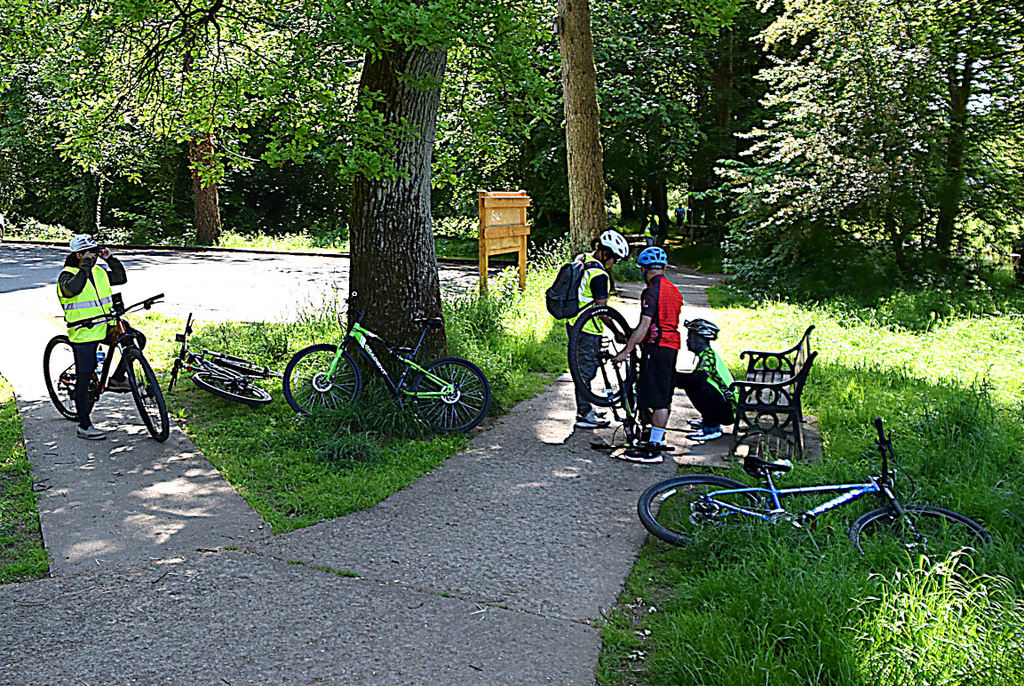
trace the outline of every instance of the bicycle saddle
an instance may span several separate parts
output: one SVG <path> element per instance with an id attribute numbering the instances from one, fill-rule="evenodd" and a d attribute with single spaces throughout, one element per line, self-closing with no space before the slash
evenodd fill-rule
<path id="1" fill-rule="evenodd" d="M 425 327 L 433 329 L 439 328 L 443 326 L 443 320 L 440 318 L 415 318 L 411 321 L 416 324 L 423 324 Z"/>
<path id="2" fill-rule="evenodd" d="M 748 454 L 744 459 L 743 468 L 750 475 L 756 477 L 762 476 L 766 472 L 775 472 L 784 473 L 792 470 L 792 464 L 787 462 L 767 462 L 752 454 Z"/>

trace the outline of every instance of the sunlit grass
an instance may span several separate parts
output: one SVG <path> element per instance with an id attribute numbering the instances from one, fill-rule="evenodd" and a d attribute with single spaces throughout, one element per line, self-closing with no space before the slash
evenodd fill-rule
<path id="1" fill-rule="evenodd" d="M 32 478 L 24 447 L 22 424 L 17 408 L 12 386 L 0 375 L 0 583 L 31 580 L 43 577 L 48 573 L 48 557 L 44 548 L 38 519 L 36 494 L 32 489 Z"/>
<path id="2" fill-rule="evenodd" d="M 995 545 L 975 552 L 972 570 L 960 572 L 970 610 L 955 607 L 934 579 L 918 588 L 909 584 L 917 568 L 930 569 L 943 560 L 915 560 L 906 555 L 861 559 L 846 536 L 851 520 L 876 503 L 863 501 L 821 517 L 812 532 L 785 525 L 726 531 L 687 549 L 675 549 L 654 540 L 643 548 L 620 605 L 604 628 L 605 648 L 599 668 L 599 684 L 967 684 L 1024 684 L 1024 664 L 1004 654 L 1019 649 L 1020 634 L 1004 631 L 1004 622 L 1019 621 L 1024 571 L 1024 433 L 1022 327 L 1019 315 L 947 316 L 923 328 L 904 327 L 832 302 L 814 306 L 771 303 L 715 311 L 714 319 L 724 331 L 716 346 L 738 374 L 742 369 L 738 354 L 743 348 L 778 350 L 795 343 L 808 324 L 815 324 L 814 345 L 820 352 L 804 395 L 806 412 L 819 416 L 825 454 L 820 462 L 800 465 L 782 481 L 786 486 L 859 480 L 878 466 L 868 421 L 880 415 L 894 432 L 898 459 L 913 481 L 900 474 L 897 484 L 903 500 L 949 507 L 980 521 L 993 533 Z M 969 641 L 963 653 L 943 672 L 941 644 Z M 725 475 L 750 482 L 741 469 L 731 468 Z"/>

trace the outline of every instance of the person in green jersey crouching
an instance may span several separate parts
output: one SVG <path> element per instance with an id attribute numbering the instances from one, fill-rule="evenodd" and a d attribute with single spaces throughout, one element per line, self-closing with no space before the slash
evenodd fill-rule
<path id="1" fill-rule="evenodd" d="M 707 441 L 719 438 L 723 435 L 722 426 L 734 424 L 735 418 L 735 396 L 731 386 L 734 380 L 728 368 L 709 343 L 718 337 L 719 327 L 706 319 L 696 319 L 683 322 L 687 333 L 687 349 L 697 356 L 697 367 L 690 373 L 676 372 L 674 385 L 684 389 L 693 406 L 702 415 L 700 420 L 691 422 L 692 432 L 686 437 L 696 441 Z"/>

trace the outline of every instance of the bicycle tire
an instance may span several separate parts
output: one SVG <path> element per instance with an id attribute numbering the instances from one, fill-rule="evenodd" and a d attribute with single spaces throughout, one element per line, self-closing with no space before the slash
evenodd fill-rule
<path id="1" fill-rule="evenodd" d="M 425 374 L 417 375 L 410 388 L 411 402 L 418 416 L 438 432 L 466 432 L 478 425 L 488 413 L 491 394 L 488 379 L 475 364 L 461 358 L 445 357 L 433 361 L 425 368 L 430 374 L 455 384 L 455 394 L 444 397 L 417 397 L 418 393 L 439 391 L 441 387 Z"/>
<path id="2" fill-rule="evenodd" d="M 576 389 L 582 398 L 591 404 L 601 407 L 610 407 L 621 403 L 627 387 L 631 387 L 636 381 L 636 369 L 633 357 L 628 363 L 617 364 L 610 362 L 612 358 L 625 347 L 625 343 L 618 343 L 615 339 L 616 333 L 627 339 L 633 331 L 622 314 L 609 305 L 587 307 L 570 329 L 568 351 L 568 366 Z M 583 328 L 596 317 L 603 317 L 611 323 L 603 321 L 603 332 L 600 338 L 599 347 L 598 367 L 594 380 L 598 380 L 604 386 L 598 393 L 591 389 L 590 383 L 585 382 L 581 369 L 583 358 L 579 344 L 583 340 L 580 335 L 594 335 L 583 332 Z"/>
<path id="3" fill-rule="evenodd" d="M 199 388 L 223 399 L 255 407 L 265 405 L 272 401 L 272 397 L 269 392 L 245 379 L 224 379 L 219 377 L 214 373 L 206 371 L 201 371 L 196 373 L 191 377 L 194 384 Z"/>
<path id="4" fill-rule="evenodd" d="M 65 418 L 71 420 L 77 420 L 77 409 L 73 394 L 76 375 L 75 373 L 74 350 L 67 335 L 58 335 L 51 339 L 45 347 L 43 359 L 43 370 L 45 382 L 50 399 L 60 414 Z"/>
<path id="5" fill-rule="evenodd" d="M 155 373 L 141 351 L 136 348 L 129 347 L 123 350 L 126 373 L 130 389 L 137 408 L 150 435 L 158 442 L 164 442 L 169 436 L 169 418 L 164 398 Z"/>
<path id="6" fill-rule="evenodd" d="M 639 517 L 644 527 L 652 534 L 663 541 L 680 547 L 692 543 L 699 530 L 722 525 L 713 521 L 718 518 L 722 523 L 728 518 L 745 520 L 747 516 L 734 513 L 726 509 L 710 507 L 705 513 L 695 513 L 692 503 L 711 490 L 730 489 L 746 489 L 751 487 L 739 481 L 719 476 L 690 474 L 675 477 L 653 484 L 640 497 L 637 507 Z M 753 492 L 720 497 L 717 499 L 739 506 L 757 507 L 760 500 Z M 693 520 L 696 514 L 707 520 L 705 524 L 699 524 Z M 682 496 L 684 492 L 689 494 L 689 500 L 684 501 Z M 684 532 L 685 527 L 691 529 Z"/>
<path id="7" fill-rule="evenodd" d="M 981 524 L 957 512 L 944 508 L 927 505 L 909 504 L 902 507 L 913 525 L 913 531 L 908 531 L 894 507 L 886 506 L 869 511 L 854 521 L 849 530 L 849 537 L 862 555 L 879 546 L 889 545 L 896 540 L 901 540 L 903 549 L 910 552 L 918 548 L 925 554 L 940 552 L 944 555 L 958 549 L 991 543 L 991 535 Z M 928 550 L 929 534 L 932 540 L 932 551 Z M 908 534 L 914 539 L 908 542 Z"/>
<path id="8" fill-rule="evenodd" d="M 316 409 L 332 409 L 341 405 L 356 402 L 362 390 L 361 371 L 347 351 L 343 352 L 333 378 L 329 380 L 324 376 L 337 353 L 337 346 L 330 344 L 315 344 L 298 351 L 288 362 L 283 377 L 283 388 L 286 400 L 297 414 L 309 414 Z"/>

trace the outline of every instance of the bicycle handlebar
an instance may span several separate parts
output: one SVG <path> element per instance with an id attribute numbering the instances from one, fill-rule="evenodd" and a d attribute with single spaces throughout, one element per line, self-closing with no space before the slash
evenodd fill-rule
<path id="1" fill-rule="evenodd" d="M 116 320 L 130 312 L 140 308 L 145 309 L 150 309 L 152 305 L 164 298 L 164 294 L 162 293 L 136 303 L 127 307 L 119 306 L 120 297 L 113 300 L 113 308 L 111 312 L 81 320 L 69 325 L 68 328 L 88 328 L 102 323 Z"/>

